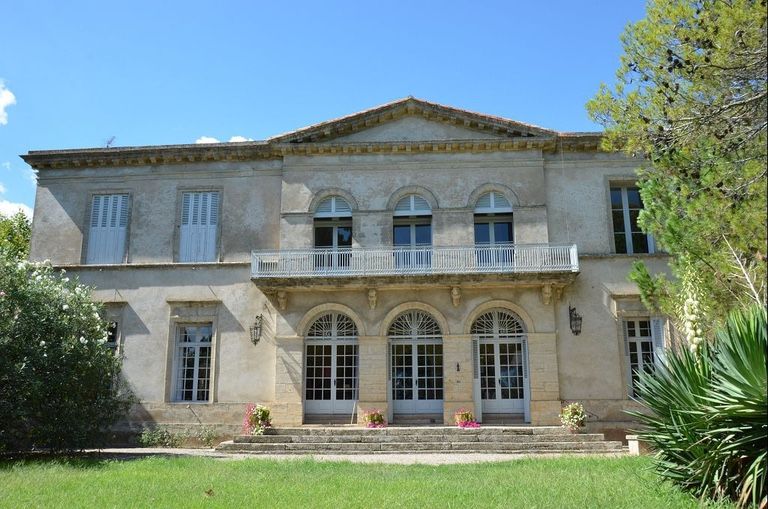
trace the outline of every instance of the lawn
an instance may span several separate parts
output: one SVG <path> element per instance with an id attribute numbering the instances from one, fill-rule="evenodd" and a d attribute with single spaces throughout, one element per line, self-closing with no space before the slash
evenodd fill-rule
<path id="1" fill-rule="evenodd" d="M 441 466 L 365 464 L 303 460 L 278 461 L 254 459 L 236 460 L 190 457 L 183 458 L 152 457 L 132 460 L 73 459 L 0 462 L 0 507 L 152 507 L 268 507 L 272 508 L 349 507 L 488 508 L 492 507 L 557 508 L 667 508 L 698 507 L 697 502 L 669 485 L 660 483 L 649 469 L 649 458 L 627 457 L 618 458 L 570 457 L 543 459 L 526 459 L 508 462 Z"/>

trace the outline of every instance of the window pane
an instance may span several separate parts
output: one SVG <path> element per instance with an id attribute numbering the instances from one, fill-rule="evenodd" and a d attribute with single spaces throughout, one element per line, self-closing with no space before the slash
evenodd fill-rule
<path id="1" fill-rule="evenodd" d="M 490 244 L 490 232 L 488 223 L 475 223 L 475 244 Z"/>
<path id="2" fill-rule="evenodd" d="M 512 223 L 508 222 L 502 222 L 498 223 L 494 223 L 494 231 L 495 243 L 507 243 L 512 242 L 513 238 L 512 227 Z"/>
<path id="3" fill-rule="evenodd" d="M 623 254 L 627 254 L 627 248 L 625 234 L 621 233 L 614 234 L 615 245 L 615 249 L 616 253 Z"/>
<path id="4" fill-rule="evenodd" d="M 647 235 L 640 233 L 632 233 L 633 251 L 635 253 L 649 253 Z"/>
<path id="5" fill-rule="evenodd" d="M 315 226 L 315 248 L 327 248 L 333 246 L 333 227 L 325 226 L 321 227 Z"/>
<path id="6" fill-rule="evenodd" d="M 612 208 L 616 209 L 620 209 L 623 207 L 622 200 L 621 192 L 621 188 L 611 188 L 610 191 Z"/>
<path id="7" fill-rule="evenodd" d="M 351 227 L 345 226 L 339 226 L 337 229 L 337 243 L 338 247 L 351 247 L 352 243 L 352 231 Z"/>
<path id="8" fill-rule="evenodd" d="M 624 221 L 624 214 L 622 210 L 615 210 L 612 212 L 613 220 L 614 231 L 618 233 L 621 232 L 623 233 L 625 228 Z"/>
<path id="9" fill-rule="evenodd" d="M 410 225 L 395 225 L 394 228 L 394 246 L 411 246 L 411 241 L 410 237 L 411 233 L 410 229 L 411 229 Z"/>
<path id="10" fill-rule="evenodd" d="M 431 225 L 416 225 L 415 228 L 416 241 L 416 245 L 425 246 L 431 245 Z"/>
<path id="11" fill-rule="evenodd" d="M 638 224 L 638 218 L 640 213 L 640 209 L 629 209 L 630 223 L 630 227 L 632 232 L 640 232 L 641 230 Z"/>
<path id="12" fill-rule="evenodd" d="M 642 208 L 643 206 L 638 187 L 631 187 L 627 189 L 627 194 L 628 204 L 630 208 Z"/>

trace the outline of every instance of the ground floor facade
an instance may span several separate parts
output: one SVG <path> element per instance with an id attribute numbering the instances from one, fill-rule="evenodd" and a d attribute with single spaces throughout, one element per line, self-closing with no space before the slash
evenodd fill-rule
<path id="1" fill-rule="evenodd" d="M 641 306 L 636 290 L 625 279 L 631 261 L 625 257 L 586 257 L 582 257 L 580 275 L 566 284 L 546 281 L 473 281 L 391 282 L 377 284 L 307 286 L 263 289 L 249 279 L 248 264 L 133 266 L 107 270 L 79 269 L 80 280 L 95 287 L 94 297 L 105 304 L 105 314 L 115 325 L 115 347 L 123 362 L 123 375 L 138 401 L 125 425 L 132 427 L 154 424 L 206 424 L 233 428 L 239 425 L 247 402 L 269 405 L 275 425 L 290 426 L 311 423 L 361 422 L 363 413 L 375 409 L 385 413 L 391 423 L 453 424 L 453 414 L 460 409 L 471 409 L 479 421 L 489 423 L 545 425 L 557 424 L 562 401 L 582 401 L 595 428 L 619 426 L 629 420 L 623 410 L 635 408 L 632 398 L 632 372 L 646 368 L 654 352 L 664 345 L 664 323 Z M 661 271 L 666 260 L 651 257 L 646 262 Z M 572 312 L 582 317 L 580 331 L 572 329 Z"/>

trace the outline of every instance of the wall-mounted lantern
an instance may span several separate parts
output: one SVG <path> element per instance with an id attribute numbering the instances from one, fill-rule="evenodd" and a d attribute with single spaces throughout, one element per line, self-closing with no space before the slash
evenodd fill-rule
<path id="1" fill-rule="evenodd" d="M 261 315 L 256 316 L 253 324 L 250 328 L 250 337 L 251 341 L 255 346 L 260 340 L 262 335 L 263 323 L 263 315 L 259 314 Z"/>
<path id="2" fill-rule="evenodd" d="M 581 315 L 577 313 L 575 307 L 571 307 L 569 304 L 569 310 L 570 328 L 573 334 L 577 336 L 581 333 L 582 327 L 582 320 L 583 320 Z"/>

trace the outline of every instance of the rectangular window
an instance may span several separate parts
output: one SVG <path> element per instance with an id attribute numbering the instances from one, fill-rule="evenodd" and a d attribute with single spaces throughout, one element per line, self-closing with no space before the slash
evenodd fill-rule
<path id="1" fill-rule="evenodd" d="M 92 199 L 86 261 L 89 264 L 118 264 L 124 262 L 128 216 L 129 194 L 105 194 L 103 195 L 94 195 Z"/>
<path id="2" fill-rule="evenodd" d="M 637 396 L 639 376 L 640 372 L 651 372 L 655 369 L 655 365 L 663 359 L 664 349 L 664 320 L 660 318 L 637 318 L 624 320 L 623 324 L 624 330 L 625 354 L 628 368 L 628 392 L 630 396 Z"/>
<path id="3" fill-rule="evenodd" d="M 175 386 L 173 396 L 173 401 L 210 402 L 210 395 L 212 360 L 212 341 L 213 327 L 211 322 L 203 324 L 178 324 L 176 330 L 175 377 Z"/>
<path id="4" fill-rule="evenodd" d="M 611 187 L 610 191 L 615 253 L 623 254 L 655 253 L 655 248 L 652 236 L 643 233 L 637 223 L 639 213 L 644 208 L 638 187 Z"/>
<path id="5" fill-rule="evenodd" d="M 104 345 L 108 349 L 112 351 L 115 356 L 120 354 L 119 334 L 118 321 L 110 321 L 107 328 L 107 339 Z"/>
<path id="6" fill-rule="evenodd" d="M 215 191 L 207 192 L 183 192 L 182 197 L 179 258 L 179 262 L 209 262 L 216 261 L 217 234 L 219 210 L 219 193 Z"/>

